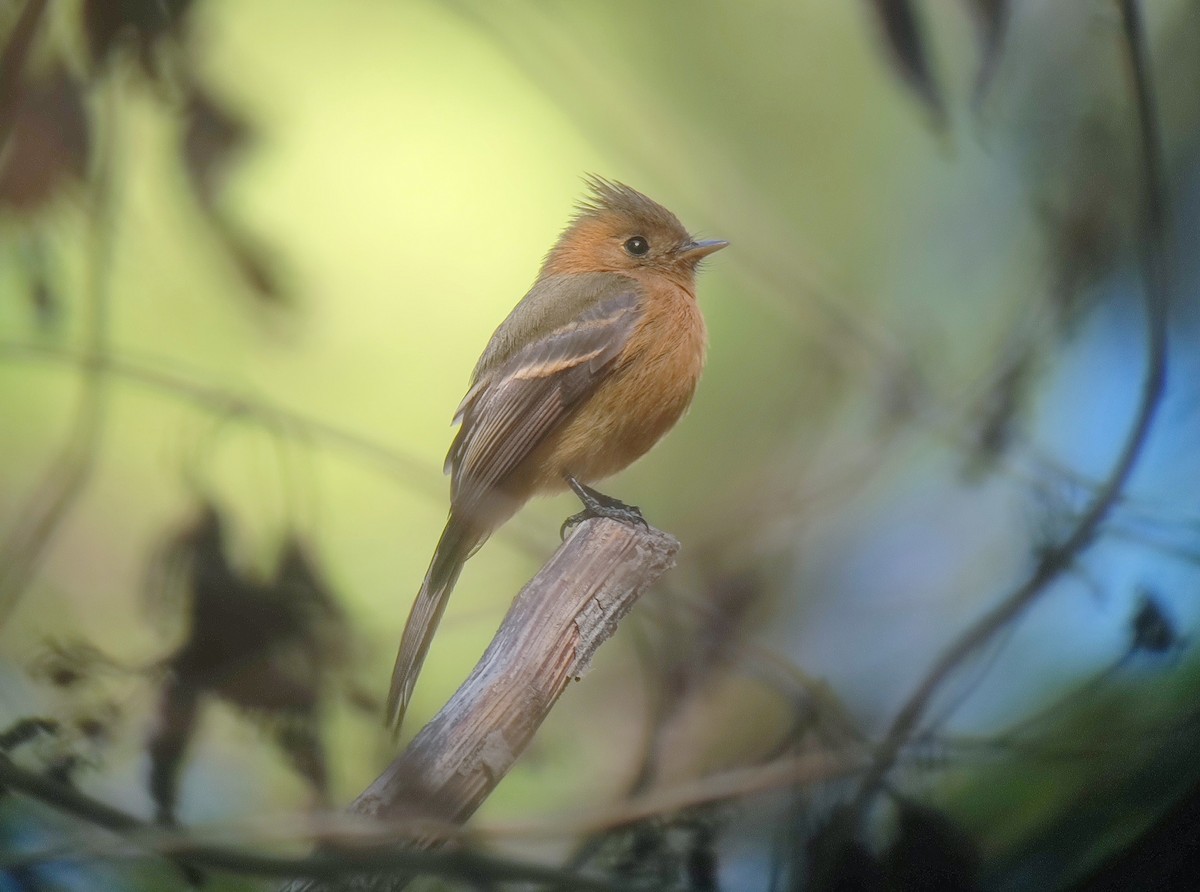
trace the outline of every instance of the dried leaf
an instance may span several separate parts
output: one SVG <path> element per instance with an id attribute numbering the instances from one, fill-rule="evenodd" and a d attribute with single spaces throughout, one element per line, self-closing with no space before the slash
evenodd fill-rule
<path id="1" fill-rule="evenodd" d="M 318 732 L 321 701 L 328 686 L 328 675 L 347 655 L 346 627 L 335 598 L 310 551 L 294 536 L 286 542 L 275 576 L 266 584 L 242 574 L 228 561 L 222 517 L 214 506 L 204 505 L 196 521 L 180 533 L 152 563 L 160 571 L 154 577 L 167 586 L 180 579 L 188 593 L 186 638 L 164 664 L 169 674 L 160 695 L 158 727 L 151 740 L 151 791 L 162 822 L 174 820 L 178 774 L 195 727 L 200 697 L 218 697 L 274 729 L 274 738 L 296 768 L 324 798 L 329 784 L 325 756 Z"/>
<path id="2" fill-rule="evenodd" d="M 178 560 L 186 561 L 190 589 L 189 628 L 186 640 L 167 663 L 183 686 L 216 694 L 247 709 L 293 709 L 309 707 L 316 699 L 315 691 L 300 691 L 294 678 L 280 677 L 274 657 L 282 643 L 304 639 L 303 619 L 295 607 L 275 595 L 274 589 L 245 578 L 229 564 L 223 539 L 223 524 L 215 508 L 206 506 L 197 522 L 180 536 L 173 548 Z"/>

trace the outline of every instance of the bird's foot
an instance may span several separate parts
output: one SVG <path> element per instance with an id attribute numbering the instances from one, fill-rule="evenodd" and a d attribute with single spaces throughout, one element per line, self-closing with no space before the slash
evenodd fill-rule
<path id="1" fill-rule="evenodd" d="M 583 510 L 567 518 L 560 527 L 560 537 L 565 538 L 569 529 L 590 518 L 605 517 L 627 524 L 649 529 L 649 525 L 638 507 L 629 505 L 583 484 L 573 477 L 567 477 L 567 483 L 583 504 Z"/>

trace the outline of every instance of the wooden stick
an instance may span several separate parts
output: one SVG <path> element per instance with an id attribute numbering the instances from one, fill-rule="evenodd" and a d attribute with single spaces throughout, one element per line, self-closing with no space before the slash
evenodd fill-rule
<path id="1" fill-rule="evenodd" d="M 350 812 L 412 827 L 462 824 L 473 814 L 520 756 L 570 681 L 585 675 L 596 649 L 611 636 L 643 591 L 673 565 L 680 543 L 665 533 L 600 518 L 584 521 L 516 597 L 493 640 L 467 680 L 441 710 L 352 805 Z M 354 888 L 399 888 L 407 878 L 359 877 Z M 407 847 L 426 848 L 442 841 L 436 833 L 426 831 L 396 842 Z M 288 886 L 290 892 L 328 888 L 303 882 Z"/>

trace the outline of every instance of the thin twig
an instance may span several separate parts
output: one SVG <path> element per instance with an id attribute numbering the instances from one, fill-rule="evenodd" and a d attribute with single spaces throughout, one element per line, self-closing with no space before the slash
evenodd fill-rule
<path id="1" fill-rule="evenodd" d="M 861 817 L 921 719 L 937 691 L 967 658 L 1026 610 L 1092 544 L 1098 530 L 1122 492 L 1144 448 L 1165 389 L 1167 370 L 1167 335 L 1169 280 L 1164 247 L 1166 213 L 1161 158 L 1141 17 L 1135 0 L 1119 0 L 1136 99 L 1143 169 L 1144 215 L 1141 259 L 1145 281 L 1146 339 L 1146 365 L 1139 404 L 1122 448 L 1108 476 L 1069 535 L 1061 543 L 1045 551 L 1028 580 L 975 623 L 944 652 L 894 718 L 871 769 L 862 781 L 854 806 L 856 814 Z"/>
<path id="2" fill-rule="evenodd" d="M 417 458 L 335 425 L 250 395 L 205 382 L 186 373 L 156 366 L 152 358 L 140 358 L 111 351 L 95 362 L 107 373 L 184 400 L 207 412 L 235 416 L 244 416 L 355 454 L 383 471 L 409 484 L 420 484 L 430 478 L 427 465 Z M 0 358 L 9 361 L 25 360 L 54 362 L 82 366 L 90 362 L 86 356 L 64 348 L 18 341 L 0 340 Z M 444 500 L 442 488 L 429 486 L 428 491 Z"/>
<path id="3" fill-rule="evenodd" d="M 240 392 L 201 380 L 198 372 L 184 372 L 161 366 L 155 357 L 111 351 L 94 360 L 76 351 L 52 346 L 0 339 L 0 360 L 62 363 L 82 368 L 91 365 L 113 378 L 121 378 L 186 402 L 211 415 L 246 419 L 287 436 L 307 440 L 351 455 L 440 503 L 445 499 L 444 487 L 437 475 L 430 473 L 429 463 L 396 447 L 387 445 L 338 425 L 275 403 L 266 398 Z M 530 536 L 521 532 L 518 523 L 510 523 L 497 532 L 497 538 L 515 545 L 525 554 L 537 556 L 543 553 L 542 547 Z"/>
<path id="4" fill-rule="evenodd" d="M 563 823 L 574 830 L 603 831 L 631 824 L 654 817 L 799 786 L 810 786 L 851 777 L 865 770 L 870 764 L 863 749 L 847 745 L 844 753 L 821 750 L 781 758 L 759 765 L 733 769 L 689 782 L 649 791 L 595 814 L 563 815 Z M 545 827 L 545 821 L 507 824 L 494 830 L 526 837 Z"/>
<path id="5" fill-rule="evenodd" d="M 168 828 L 143 822 L 82 794 L 85 809 L 80 812 L 60 801 L 64 788 L 52 783 L 44 803 L 117 835 L 107 841 L 75 842 L 42 850 L 9 853 L 0 858 L 0 870 L 57 860 L 69 854 L 76 860 L 96 860 L 126 855 L 132 850 L 178 860 L 198 847 L 225 850 L 229 839 L 260 846 L 309 844 L 333 838 L 347 841 L 358 849 L 394 845 L 397 838 L 427 834 L 450 840 L 455 844 L 483 846 L 507 841 L 556 841 L 621 828 L 655 816 L 728 803 L 787 788 L 805 789 L 858 775 L 869 766 L 868 751 L 859 745 L 838 749 L 829 748 L 788 755 L 757 765 L 740 767 L 656 788 L 622 801 L 550 813 L 531 818 L 481 822 L 467 827 L 443 821 L 412 819 L 387 821 L 345 813 L 270 815 L 247 821 L 225 821 L 205 826 Z M 94 819 L 96 813 L 123 815 L 130 823 L 111 827 L 104 818 Z M 966 738 L 947 738 L 944 745 L 953 747 Z M 944 744 L 939 740 L 921 742 L 921 746 Z M 967 744 L 980 749 L 981 744 L 971 738 Z M 5 769 L 0 770 L 0 785 L 6 781 Z M 21 790 L 41 800 L 36 791 Z"/>

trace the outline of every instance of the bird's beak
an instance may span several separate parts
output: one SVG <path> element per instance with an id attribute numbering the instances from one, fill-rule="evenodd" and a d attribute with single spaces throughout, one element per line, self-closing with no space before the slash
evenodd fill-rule
<path id="1" fill-rule="evenodd" d="M 680 247 L 676 252 L 678 257 L 691 262 L 695 262 L 729 245 L 729 241 L 719 240 L 700 240 L 691 242 Z"/>

